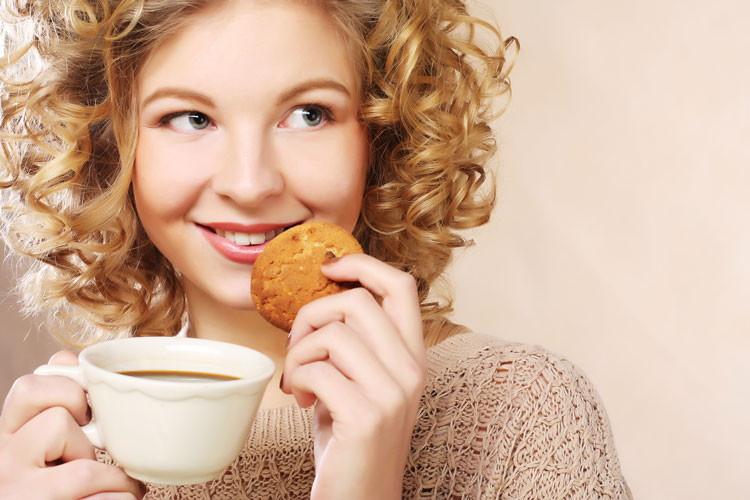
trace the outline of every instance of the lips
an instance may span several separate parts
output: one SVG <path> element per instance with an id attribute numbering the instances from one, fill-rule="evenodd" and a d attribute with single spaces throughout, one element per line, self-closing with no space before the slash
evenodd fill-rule
<path id="1" fill-rule="evenodd" d="M 249 226 L 231 223 L 218 223 L 207 225 L 196 224 L 210 245 L 228 259 L 234 262 L 245 264 L 252 264 L 263 250 L 266 244 L 277 235 L 296 224 L 285 226 L 270 224 L 262 224 Z"/>

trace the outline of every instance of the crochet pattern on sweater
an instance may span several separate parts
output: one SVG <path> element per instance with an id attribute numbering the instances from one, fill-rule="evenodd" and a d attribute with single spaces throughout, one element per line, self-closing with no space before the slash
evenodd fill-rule
<path id="1" fill-rule="evenodd" d="M 403 499 L 632 499 L 631 493 L 622 475 L 606 413 L 596 392 L 586 377 L 572 364 L 538 347 L 504 342 L 494 337 L 475 333 L 462 333 L 428 349 L 428 374 L 404 476 Z M 242 453 L 221 477 L 210 483 L 183 487 L 150 485 L 146 500 L 230 500 L 307 499 L 314 479 L 313 434 L 313 410 L 294 406 L 260 411 Z"/>

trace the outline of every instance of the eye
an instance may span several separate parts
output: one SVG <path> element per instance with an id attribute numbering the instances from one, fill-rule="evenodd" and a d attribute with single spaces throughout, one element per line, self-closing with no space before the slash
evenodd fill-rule
<path id="1" fill-rule="evenodd" d="M 331 121 L 331 112 L 327 107 L 319 105 L 306 105 L 294 109 L 286 119 L 279 125 L 286 128 L 314 128 L 327 121 Z"/>
<path id="2" fill-rule="evenodd" d="M 211 119 L 203 113 L 194 111 L 184 111 L 167 115 L 160 120 L 160 125 L 167 125 L 177 131 L 182 132 L 190 132 L 204 130 L 211 124 Z"/>

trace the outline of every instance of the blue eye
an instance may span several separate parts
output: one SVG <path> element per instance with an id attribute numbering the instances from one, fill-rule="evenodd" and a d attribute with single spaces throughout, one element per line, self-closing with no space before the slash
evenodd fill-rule
<path id="1" fill-rule="evenodd" d="M 192 113 L 187 116 L 187 119 L 191 127 L 197 130 L 200 130 L 205 128 L 209 125 L 210 121 L 207 116 L 201 113 Z"/>
<path id="2" fill-rule="evenodd" d="M 315 107 L 309 107 L 301 109 L 300 112 L 305 123 L 310 126 L 318 126 L 323 119 L 323 114 L 321 110 Z"/>
<path id="3" fill-rule="evenodd" d="M 159 121 L 163 125 L 167 125 L 176 130 L 182 132 L 188 132 L 204 130 L 211 124 L 211 119 L 203 113 L 192 111 L 186 111 L 171 114 L 166 116 Z"/>
<path id="4" fill-rule="evenodd" d="M 290 128 L 313 128 L 318 126 L 326 121 L 330 120 L 330 111 L 325 107 L 318 105 L 306 105 L 294 109 L 284 122 L 283 126 Z"/>

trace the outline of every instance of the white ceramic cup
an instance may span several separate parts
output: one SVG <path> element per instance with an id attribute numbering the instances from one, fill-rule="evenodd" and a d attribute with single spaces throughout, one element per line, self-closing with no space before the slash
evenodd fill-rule
<path id="1" fill-rule="evenodd" d="M 80 353 L 78 366 L 42 365 L 34 373 L 44 375 L 60 375 L 76 380 L 87 392 L 93 415 L 93 421 L 82 428 L 93 445 L 106 451 L 131 476 L 142 481 L 161 484 L 195 484 L 215 479 L 238 456 L 248 436 L 266 387 L 274 371 L 274 365 L 270 358 L 259 352 L 229 343 L 189 338 L 161 337 L 145 337 L 105 341 L 86 348 Z M 133 371 L 166 371 L 206 373 L 238 377 L 234 380 L 193 382 L 149 379 L 118 373 Z"/>

